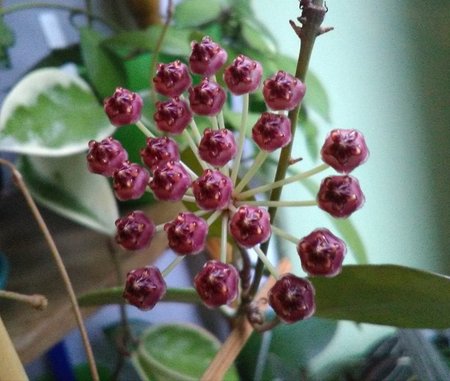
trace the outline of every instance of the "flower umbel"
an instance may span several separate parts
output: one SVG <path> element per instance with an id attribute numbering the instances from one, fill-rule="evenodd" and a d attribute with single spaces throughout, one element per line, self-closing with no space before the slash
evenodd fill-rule
<path id="1" fill-rule="evenodd" d="M 174 262 L 162 274 L 155 268 L 138 269 L 129 273 L 123 297 L 141 309 L 151 309 L 165 293 L 164 277 L 183 257 L 201 253 L 205 249 L 208 233 L 220 230 L 220 261 L 207 261 L 192 283 L 205 305 L 211 308 L 230 304 L 246 292 L 247 279 L 238 282 L 242 273 L 237 255 L 248 255 L 246 250 L 253 249 L 266 268 L 278 280 L 268 294 L 268 302 L 282 322 L 291 323 L 310 317 L 315 312 L 314 289 L 310 280 L 290 274 L 279 275 L 259 245 L 267 241 L 273 233 L 296 244 L 304 271 L 311 276 L 335 276 L 339 274 L 346 250 L 345 243 L 327 229 L 319 228 L 300 240 L 278 228 L 268 213 L 268 207 L 292 207 L 317 206 L 335 217 L 347 217 L 363 205 L 364 197 L 357 180 L 347 174 L 366 160 L 368 151 L 363 136 L 355 130 L 334 130 L 329 134 L 321 151 L 324 164 L 294 176 L 254 187 L 252 181 L 269 155 L 276 158 L 280 149 L 291 142 L 293 125 L 284 113 L 297 107 L 305 95 L 306 87 L 299 79 L 283 71 L 279 71 L 264 81 L 262 92 L 269 111 L 263 113 L 251 130 L 252 141 L 258 153 L 249 167 L 242 168 L 242 155 L 249 127 L 246 123 L 250 94 L 260 87 L 262 72 L 261 64 L 240 54 L 224 71 L 225 89 L 216 81 L 215 74 L 227 59 L 227 52 L 219 45 L 206 36 L 202 41 L 193 43 L 189 67 L 179 61 L 158 66 L 153 82 L 158 93 L 169 98 L 157 100 L 154 118 L 155 125 L 147 126 L 133 115 L 132 119 L 147 136 L 146 146 L 139 151 L 146 168 L 126 160 L 128 156 L 119 143 L 109 138 L 99 143 L 90 141 L 88 156 L 89 169 L 95 173 L 112 177 L 116 195 L 121 200 L 138 198 L 146 191 L 152 192 L 157 199 L 167 201 L 184 201 L 190 211 L 180 213 L 167 223 L 156 226 L 140 211 L 133 212 L 117 221 L 117 242 L 126 249 L 135 250 L 148 246 L 155 232 L 162 232 L 167 235 L 169 246 L 176 254 Z M 344 175 L 329 176 L 322 181 L 316 200 L 282 201 L 267 201 L 268 192 L 319 173 L 330 166 Z M 223 109 L 228 92 L 242 97 L 244 106 L 237 140 L 224 123 Z M 181 159 L 177 142 L 168 135 L 180 135 L 189 145 L 200 170 L 185 164 Z M 206 116 L 211 125 L 201 133 L 196 124 L 196 115 Z M 203 75 L 194 87 L 189 68 L 193 74 Z M 234 247 L 232 260 L 227 253 L 229 241 Z M 134 94 L 124 89 L 118 89 L 115 93 Z M 165 136 L 154 136 L 155 131 L 163 132 Z M 210 228 L 214 224 L 218 225 L 218 229 Z"/>

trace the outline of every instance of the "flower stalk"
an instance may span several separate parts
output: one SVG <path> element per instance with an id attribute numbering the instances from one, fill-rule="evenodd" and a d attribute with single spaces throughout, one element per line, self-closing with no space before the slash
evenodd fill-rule
<path id="1" fill-rule="evenodd" d="M 310 4 L 305 5 L 303 9 L 302 14 L 298 19 L 302 24 L 301 28 L 291 21 L 291 25 L 298 36 L 301 42 L 296 68 L 295 77 L 304 82 L 305 80 L 316 37 L 331 29 L 324 29 L 321 25 L 327 10 L 323 0 L 312 0 Z M 298 115 L 301 108 L 301 101 L 295 108 L 289 111 L 288 116 L 291 123 L 292 141 L 280 151 L 279 163 L 276 172 L 274 182 L 280 181 L 285 179 L 290 162 L 295 133 L 297 126 Z M 259 286 L 262 276 L 264 268 L 264 263 L 259 259 L 256 265 L 254 279 L 249 291 L 250 297 L 255 295 Z M 279 201 L 281 197 L 282 187 L 273 188 L 269 197 L 270 201 Z M 269 213 L 271 221 L 274 221 L 277 211 L 277 207 L 269 207 Z M 269 246 L 269 239 L 261 247 L 262 252 L 266 254 Z"/>

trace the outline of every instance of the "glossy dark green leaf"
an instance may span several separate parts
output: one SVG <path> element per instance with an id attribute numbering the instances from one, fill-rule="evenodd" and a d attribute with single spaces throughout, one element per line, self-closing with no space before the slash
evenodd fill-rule
<path id="1" fill-rule="evenodd" d="M 109 122 L 91 89 L 87 83 L 79 77 L 55 68 L 45 68 L 36 70 L 28 74 L 15 86 L 4 100 L 0 113 L 0 150 L 11 151 L 24 154 L 54 156 L 60 156 L 72 154 L 86 150 L 88 141 L 92 139 L 99 140 L 111 134 L 114 129 Z"/>
<path id="2" fill-rule="evenodd" d="M 24 157 L 19 165 L 20 170 L 29 189 L 35 199 L 40 203 L 63 216 L 83 225 L 113 237 L 116 231 L 114 222 L 119 216 L 116 201 L 109 183 L 105 177 L 92 174 L 87 170 L 85 153 L 58 158 Z"/>
<path id="3" fill-rule="evenodd" d="M 121 86 L 125 86 L 126 82 L 125 71 L 121 61 L 105 48 L 101 46 L 104 39 L 100 34 L 92 29 L 86 28 L 80 29 L 80 37 L 81 51 L 84 65 L 86 68 L 88 76 L 100 98 L 102 99 L 113 94 L 116 87 Z"/>
<path id="4" fill-rule="evenodd" d="M 203 328 L 191 325 L 175 324 L 153 326 L 141 335 L 141 343 L 137 351 L 137 359 L 141 367 L 140 372 L 144 371 L 150 379 L 165 381 L 192 381 L 199 380 L 219 349 L 220 343 L 214 336 Z M 239 379 L 236 369 L 232 366 L 224 376 L 224 381 L 230 381 Z"/>
<path id="5" fill-rule="evenodd" d="M 207 5 L 204 0 L 186 0 L 179 3 L 176 7 L 173 16 L 176 26 L 181 28 L 190 27 L 198 27 L 213 21 L 219 17 L 222 11 L 221 0 L 208 0 Z"/>
<path id="6" fill-rule="evenodd" d="M 268 335 L 254 332 L 239 357 L 238 362 L 238 366 L 244 373 L 245 379 L 254 379 L 255 372 L 260 372 L 263 370 L 257 368 L 256 360 L 259 356 L 258 364 L 265 366 L 263 373 L 267 376 L 262 379 L 265 379 L 270 375 L 275 376 L 277 370 L 271 366 L 269 359 L 272 354 L 274 361 L 273 365 L 279 366 L 287 372 L 293 369 L 298 369 L 306 367 L 311 359 L 323 350 L 333 338 L 337 328 L 337 322 L 332 320 L 316 318 L 312 318 L 292 325 L 282 324 L 275 327 Z M 264 350 L 264 346 L 266 346 L 266 353 L 260 352 Z M 275 359 L 279 359 L 282 364 L 278 363 Z"/>
<path id="7" fill-rule="evenodd" d="M 311 278 L 316 290 L 316 299 L 317 307 L 316 316 L 320 317 L 408 328 L 432 328 L 441 329 L 450 327 L 450 278 L 437 274 L 396 265 L 345 265 L 341 274 L 333 278 Z"/>

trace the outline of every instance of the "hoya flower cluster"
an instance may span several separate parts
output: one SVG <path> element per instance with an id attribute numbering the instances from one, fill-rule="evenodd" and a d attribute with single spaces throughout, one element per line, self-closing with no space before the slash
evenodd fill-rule
<path id="1" fill-rule="evenodd" d="M 291 206 L 317 205 L 334 217 L 347 217 L 363 204 L 364 198 L 358 182 L 348 173 L 367 159 L 368 152 L 363 136 L 355 130 L 334 130 L 327 137 L 321 152 L 324 163 L 305 173 L 253 188 L 248 185 L 268 155 L 292 142 L 291 123 L 286 111 L 296 108 L 305 95 L 306 88 L 302 81 L 281 70 L 263 81 L 261 64 L 243 55 L 239 55 L 227 66 L 228 58 L 226 50 L 206 36 L 202 41 L 192 43 L 192 52 L 187 65 L 179 61 L 158 65 L 153 81 L 154 90 L 163 97 L 155 105 L 154 124 L 150 130 L 141 120 L 142 100 L 139 95 L 123 88 L 117 88 L 114 94 L 104 101 L 104 109 L 112 124 L 118 127 L 135 123 L 147 136 L 146 146 L 140 151 L 142 163 L 129 163 L 127 153 L 118 141 L 110 137 L 99 142 L 90 141 L 87 157 L 89 171 L 111 177 L 115 194 L 120 201 L 140 198 L 146 192 L 152 192 L 156 199 L 166 201 L 183 201 L 194 207 L 157 227 L 142 211 L 136 210 L 118 219 L 116 241 L 126 250 L 138 250 L 148 247 L 156 232 L 163 231 L 167 236 L 169 246 L 179 258 L 198 254 L 204 250 L 210 226 L 218 219 L 221 224 L 221 261 L 209 260 L 195 277 L 193 283 L 200 297 L 206 305 L 212 308 L 232 303 L 239 295 L 239 272 L 232 263 L 227 263 L 226 248 L 229 236 L 243 249 L 253 249 L 270 271 L 276 272 L 258 245 L 267 241 L 273 232 L 296 243 L 303 270 L 311 276 L 334 276 L 340 272 L 346 249 L 345 243 L 325 228 L 317 229 L 301 239 L 294 238 L 273 225 L 267 209 L 270 203 L 266 201 L 255 201 L 255 195 L 264 195 L 273 189 L 319 172 L 330 166 L 342 175 L 326 177 L 322 182 L 316 200 L 291 202 Z M 269 293 L 269 303 L 281 320 L 290 323 L 309 317 L 315 310 L 314 289 L 310 281 L 291 274 L 276 275 L 278 279 Z M 141 309 L 151 309 L 164 296 L 166 289 L 164 277 L 169 270 L 161 271 L 152 265 L 129 272 L 123 296 L 132 304 Z M 241 128 L 237 137 L 225 126 L 222 109 L 230 93 L 244 97 Z M 262 89 L 268 111 L 262 114 L 254 126 L 247 126 L 248 94 Z M 181 134 L 187 140 L 202 169 L 202 173 L 196 173 L 181 161 L 178 145 L 171 137 Z M 247 127 L 251 129 L 252 139 L 260 150 L 251 167 L 243 175 L 239 173 Z M 197 115 L 208 117 L 211 123 L 210 128 L 200 131 L 195 121 Z M 224 89 L 216 80 L 216 72 L 223 68 Z M 191 75 L 202 76 L 194 82 Z M 285 206 L 281 200 L 279 206 Z"/>

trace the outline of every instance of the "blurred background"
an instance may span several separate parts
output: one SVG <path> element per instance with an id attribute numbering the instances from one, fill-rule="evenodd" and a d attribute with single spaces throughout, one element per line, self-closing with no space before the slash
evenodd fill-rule
<path id="1" fill-rule="evenodd" d="M 363 132 L 371 154 L 368 161 L 354 172 L 366 196 L 365 206 L 351 217 L 363 239 L 371 263 L 392 263 L 424 269 L 450 275 L 450 201 L 448 197 L 450 182 L 450 3 L 444 0 L 426 4 L 415 0 L 388 2 L 347 0 L 341 2 L 327 1 L 328 11 L 324 24 L 336 28 L 316 40 L 310 66 L 325 86 L 331 105 L 331 125 L 320 131 L 323 137 L 330 128 L 354 128 Z M 281 1 L 275 10 L 271 0 L 257 0 L 254 8 L 277 38 L 281 51 L 296 58 L 299 43 L 286 20 L 295 20 L 297 1 Z M 341 323 L 337 335 L 331 344 L 318 360 L 342 359 L 352 353 L 359 353 L 372 339 L 387 331 L 384 327 Z M 299 212 L 289 214 L 289 226 L 308 231 L 311 226 L 328 226 L 329 222 L 321 212 L 308 210 L 304 220 Z M 298 155 L 308 160 L 305 148 L 296 146 Z M 349 255 L 346 264 L 353 260 Z M 288 186 L 283 192 L 290 193 Z"/>
<path id="2" fill-rule="evenodd" d="M 366 205 L 351 217 L 366 246 L 370 263 L 394 263 L 450 275 L 450 202 L 448 196 L 450 181 L 450 3 L 446 0 L 427 2 L 416 0 L 400 0 L 393 2 L 347 0 L 339 1 L 329 0 L 325 24 L 336 29 L 317 39 L 310 67 L 322 82 L 330 99 L 331 107 L 331 124 L 321 125 L 319 142 L 331 128 L 353 128 L 364 132 L 371 154 L 366 164 L 355 171 L 366 197 Z M 78 34 L 71 28 L 66 28 L 67 18 L 65 14 L 57 12 L 55 17 L 64 28 L 64 42 L 42 30 L 48 24 L 40 9 L 7 15 L 4 20 L 16 33 L 16 44 L 11 50 L 11 68 L 0 70 L 0 102 L 12 85 L 38 60 L 45 55 L 50 46 L 75 42 Z M 318 369 L 330 363 L 361 354 L 378 338 L 392 331 L 391 328 L 342 322 L 335 337 L 325 351 L 314 360 L 314 367 Z M 298 39 L 287 22 L 299 15 L 297 0 L 254 0 L 253 10 L 274 35 L 282 52 L 296 58 L 299 46 Z M 303 219 L 302 211 L 293 210 L 288 216 L 291 233 L 298 236 L 316 226 L 329 227 L 330 222 L 320 210 L 308 210 Z M 117 1 L 93 1 L 96 10 L 118 18 L 122 5 Z M 70 335 L 71 355 L 75 361 L 80 357 L 77 352 L 80 347 L 77 333 Z M 310 160 L 300 138 L 295 154 L 304 158 L 306 168 L 310 168 Z M 91 320 L 91 328 L 105 321 L 104 316 L 111 316 L 109 311 Z M 294 187 L 284 189 L 285 198 L 294 198 L 299 190 Z M 7 6 L 23 2 L 4 0 L 2 5 Z M 83 6 L 84 1 L 68 1 L 64 3 Z M 352 263 L 353 257 L 349 255 L 346 263 Z M 34 364 L 37 374 L 39 366 Z"/>

